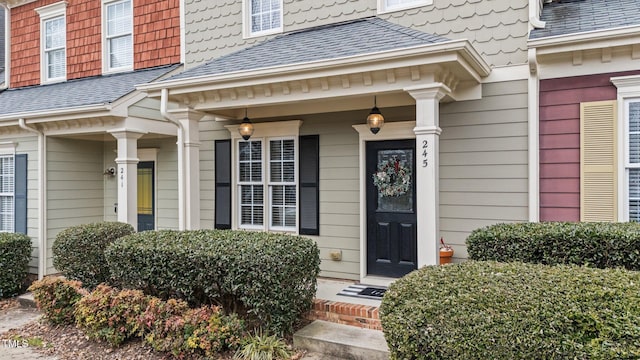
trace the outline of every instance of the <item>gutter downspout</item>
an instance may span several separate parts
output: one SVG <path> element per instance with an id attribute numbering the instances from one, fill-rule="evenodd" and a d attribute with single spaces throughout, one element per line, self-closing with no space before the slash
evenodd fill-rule
<path id="1" fill-rule="evenodd" d="M 19 118 L 18 123 L 19 127 L 27 131 L 38 135 L 38 212 L 39 221 L 38 228 L 39 245 L 38 248 L 38 278 L 39 280 L 43 278 L 46 272 L 47 241 L 46 237 L 47 235 L 46 228 L 47 224 L 46 217 L 46 181 L 45 177 L 46 171 L 46 141 L 44 133 L 27 125 L 24 118 Z"/>
<path id="2" fill-rule="evenodd" d="M 5 47 L 4 51 L 5 53 L 4 76 L 4 85 L 0 87 L 0 88 L 9 88 L 10 72 L 11 66 L 11 50 L 10 52 L 11 44 L 11 26 L 10 28 L 11 20 L 11 13 L 9 7 L 4 4 L 0 4 L 0 7 L 4 9 L 5 15 L 5 22 L 4 26 L 5 28 Z"/>
<path id="3" fill-rule="evenodd" d="M 528 51 L 529 74 L 528 83 L 528 152 L 529 169 L 528 173 L 529 189 L 529 222 L 539 222 L 540 209 L 539 198 L 540 194 L 539 189 L 539 72 L 536 49 L 531 47 Z"/>
<path id="4" fill-rule="evenodd" d="M 164 119 L 177 126 L 178 167 L 178 214 L 179 230 L 185 230 L 185 197 L 184 164 L 184 129 L 181 123 L 170 116 L 167 111 L 168 99 L 168 89 L 164 87 L 161 91 L 161 97 L 160 112 Z"/>

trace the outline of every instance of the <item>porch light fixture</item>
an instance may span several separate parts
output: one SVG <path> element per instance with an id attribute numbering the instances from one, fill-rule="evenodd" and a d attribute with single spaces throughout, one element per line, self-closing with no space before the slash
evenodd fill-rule
<path id="1" fill-rule="evenodd" d="M 240 125 L 238 128 L 238 130 L 240 134 L 245 141 L 249 139 L 252 135 L 254 132 L 254 128 L 250 120 L 247 115 L 247 109 L 245 109 L 245 116 Z"/>
<path id="2" fill-rule="evenodd" d="M 377 134 L 384 125 L 384 118 L 377 106 L 375 95 L 374 97 L 374 106 L 371 110 L 367 118 L 367 123 L 370 129 L 373 134 Z"/>

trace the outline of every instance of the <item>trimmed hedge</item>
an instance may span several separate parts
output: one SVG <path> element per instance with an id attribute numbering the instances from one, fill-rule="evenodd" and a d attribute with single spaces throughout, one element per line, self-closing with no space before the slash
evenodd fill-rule
<path id="1" fill-rule="evenodd" d="M 558 264 L 568 264 L 587 265 L 592 267 L 603 268 L 623 267 L 630 270 L 640 270 L 640 223 L 588 223 L 544 222 L 542 223 L 528 223 L 498 224 L 475 230 L 468 237 L 466 241 L 470 259 L 477 260 L 491 260 L 504 262 L 511 261 L 518 261 L 553 265 Z"/>
<path id="2" fill-rule="evenodd" d="M 470 261 L 465 263 L 438 267 L 424 267 L 393 283 L 383 298 L 380 310 L 383 329 L 393 359 L 639 359 L 640 353 L 640 273 L 621 269 L 599 269 L 566 265 L 548 266 L 538 264 L 483 262 Z"/>
<path id="3" fill-rule="evenodd" d="M 142 289 L 148 294 L 165 298 L 174 297 L 184 299 L 194 305 L 209 304 L 220 304 L 226 311 L 246 314 L 249 320 L 253 320 L 273 333 L 287 333 L 291 331 L 294 323 L 311 307 L 315 292 L 320 260 L 318 247 L 311 239 L 291 235 L 257 232 L 218 230 L 176 231 L 164 230 L 138 233 L 123 238 L 110 245 L 105 253 L 113 278 L 123 287 Z"/>
<path id="4" fill-rule="evenodd" d="M 19 233 L 0 233 L 0 298 L 4 298 L 13 296 L 19 293 L 28 275 L 28 266 L 31 256 L 32 248 L 31 239 L 26 235 Z"/>
<path id="5" fill-rule="evenodd" d="M 109 244 L 121 237 L 134 233 L 134 228 L 129 224 L 117 222 L 100 222 L 70 227 L 58 233 L 52 247 L 53 253 L 53 263 L 56 269 L 64 274 L 67 278 L 80 281 L 88 288 L 95 288 L 98 284 L 109 282 L 109 269 L 103 252 Z"/>

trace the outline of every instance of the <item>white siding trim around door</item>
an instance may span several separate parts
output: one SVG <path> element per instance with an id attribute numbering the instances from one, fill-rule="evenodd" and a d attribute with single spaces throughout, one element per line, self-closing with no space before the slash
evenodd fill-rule
<path id="1" fill-rule="evenodd" d="M 359 134 L 359 169 L 360 179 L 359 183 L 360 201 L 360 278 L 362 283 L 388 285 L 389 281 L 385 279 L 378 279 L 367 277 L 367 253 L 366 232 L 367 226 L 366 181 L 367 177 L 366 172 L 366 141 L 372 141 L 410 139 L 415 139 L 414 129 L 416 125 L 416 121 L 404 121 L 400 122 L 394 122 L 386 123 L 377 134 L 372 134 L 367 124 L 363 124 L 353 125 L 353 127 Z"/>

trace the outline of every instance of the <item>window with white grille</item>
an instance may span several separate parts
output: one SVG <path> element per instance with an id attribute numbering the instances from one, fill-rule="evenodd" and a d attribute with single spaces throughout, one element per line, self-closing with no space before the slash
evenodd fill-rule
<path id="1" fill-rule="evenodd" d="M 0 232 L 14 232 L 15 217 L 14 206 L 15 172 L 14 159 L 14 155 L 2 155 L 0 158 Z"/>
<path id="2" fill-rule="evenodd" d="M 628 221 L 640 222 L 640 99 L 626 101 L 626 117 L 626 150 L 625 159 L 627 190 L 627 201 Z"/>
<path id="3" fill-rule="evenodd" d="M 237 165 L 237 177 L 239 220 L 238 224 L 239 228 L 281 231 L 296 231 L 297 223 L 297 198 L 296 153 L 297 141 L 293 138 L 270 138 L 268 139 L 254 139 L 238 142 Z"/>
<path id="4" fill-rule="evenodd" d="M 282 31 L 283 11 L 282 13 L 283 4 L 283 0 L 245 0 L 245 36 L 254 36 L 265 35 Z"/>
<path id="5" fill-rule="evenodd" d="M 45 34 L 44 49 L 45 67 L 46 80 L 64 79 L 66 76 L 66 57 L 65 53 L 66 43 L 66 33 L 65 20 L 64 15 L 56 18 L 44 21 Z"/>
<path id="6" fill-rule="evenodd" d="M 62 81 L 66 81 L 66 2 L 60 2 L 45 6 L 35 9 L 40 18 L 40 22 L 41 30 L 40 34 L 41 38 L 41 78 L 43 83 Z"/>
<path id="7" fill-rule="evenodd" d="M 105 37 L 106 55 L 105 59 L 107 72 L 112 71 L 129 70 L 133 68 L 133 12 L 131 0 L 121 1 L 106 3 L 104 9 L 104 21 L 105 27 L 104 31 Z"/>

